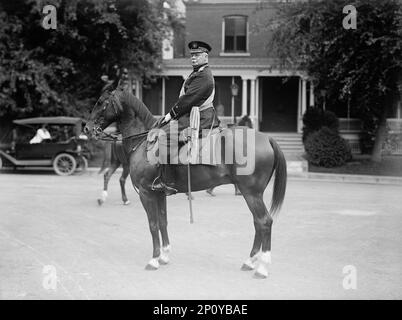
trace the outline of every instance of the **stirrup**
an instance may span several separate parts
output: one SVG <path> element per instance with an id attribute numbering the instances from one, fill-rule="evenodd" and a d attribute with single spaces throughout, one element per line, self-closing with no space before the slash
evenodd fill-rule
<path id="1" fill-rule="evenodd" d="M 179 191 L 178 190 L 174 188 L 167 185 L 161 181 L 160 181 L 156 184 L 153 183 L 151 187 L 152 190 L 155 191 L 165 192 L 165 193 L 167 196 L 175 194 Z"/>
<path id="2" fill-rule="evenodd" d="M 163 183 L 161 184 L 163 185 L 165 194 L 168 196 L 175 194 L 179 191 L 178 190 Z"/>

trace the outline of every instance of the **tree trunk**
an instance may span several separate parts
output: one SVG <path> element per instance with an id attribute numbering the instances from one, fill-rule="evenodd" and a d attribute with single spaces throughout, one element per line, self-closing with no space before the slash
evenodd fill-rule
<path id="1" fill-rule="evenodd" d="M 378 128 L 377 129 L 376 136 L 371 156 L 371 161 L 376 162 L 381 162 L 382 158 L 382 147 L 387 135 L 387 129 L 386 125 L 387 113 L 390 103 L 389 99 L 385 98 L 387 99 L 384 99 L 384 105 L 381 116 Z"/>
<path id="2" fill-rule="evenodd" d="M 371 161 L 376 162 L 381 162 L 382 158 L 382 147 L 386 137 L 386 121 L 381 120 L 378 129 L 377 129 L 375 141 L 371 156 Z"/>

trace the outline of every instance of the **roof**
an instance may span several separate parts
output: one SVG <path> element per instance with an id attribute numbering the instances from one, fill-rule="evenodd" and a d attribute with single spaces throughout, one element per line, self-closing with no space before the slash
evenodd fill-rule
<path id="1" fill-rule="evenodd" d="M 84 121 L 83 119 L 76 117 L 70 117 L 60 116 L 58 117 L 39 117 L 31 118 L 19 119 L 12 121 L 16 124 L 22 125 L 37 124 L 76 124 Z"/>

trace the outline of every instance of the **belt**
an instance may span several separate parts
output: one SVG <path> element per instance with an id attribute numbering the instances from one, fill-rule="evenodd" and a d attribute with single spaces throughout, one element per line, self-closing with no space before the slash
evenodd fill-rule
<path id="1" fill-rule="evenodd" d="M 199 108 L 200 112 L 208 109 L 213 107 L 213 103 L 211 101 L 211 103 L 204 105 L 200 106 Z"/>

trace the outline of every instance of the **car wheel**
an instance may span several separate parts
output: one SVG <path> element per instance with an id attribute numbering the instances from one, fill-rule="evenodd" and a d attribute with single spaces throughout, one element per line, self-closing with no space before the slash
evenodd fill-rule
<path id="1" fill-rule="evenodd" d="M 75 158 L 71 155 L 67 153 L 62 153 L 58 155 L 54 159 L 53 163 L 53 167 L 56 174 L 64 176 L 70 175 L 75 171 L 77 166 L 77 162 Z"/>
<path id="2" fill-rule="evenodd" d="M 77 159 L 77 165 L 76 172 L 83 173 L 85 173 L 88 167 L 88 160 L 83 156 L 79 156 Z"/>

